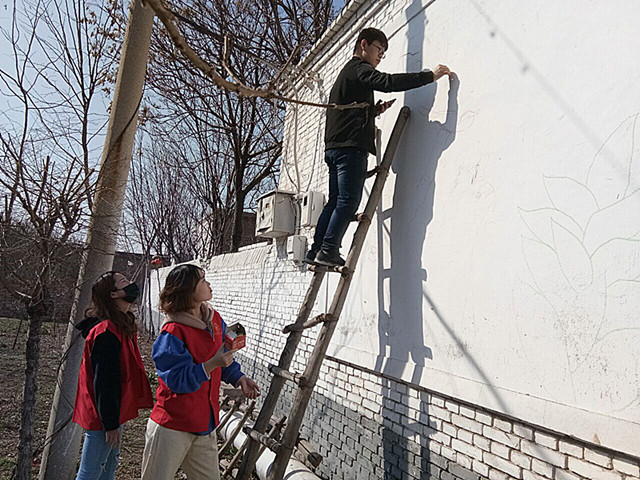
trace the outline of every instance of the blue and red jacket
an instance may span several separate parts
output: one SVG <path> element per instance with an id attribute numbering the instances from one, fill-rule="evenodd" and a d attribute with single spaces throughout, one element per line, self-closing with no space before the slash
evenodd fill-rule
<path id="1" fill-rule="evenodd" d="M 86 339 L 79 374 L 74 410 L 72 420 L 87 430 L 103 430 L 108 431 L 116 429 L 127 421 L 137 417 L 139 408 L 150 408 L 153 404 L 153 398 L 137 343 L 137 337 L 130 338 L 121 332 L 111 320 L 102 320 L 91 317 L 84 320 L 77 325 Z"/>
<path id="2" fill-rule="evenodd" d="M 226 326 L 219 314 L 205 303 L 201 310 L 201 319 L 184 312 L 169 315 L 164 323 L 160 334 L 154 343 L 152 353 L 159 379 L 159 385 L 156 391 L 156 401 L 150 417 L 153 421 L 167 428 L 180 431 L 205 434 L 210 432 L 219 423 L 219 393 L 221 380 L 234 386 L 243 375 L 239 364 L 235 361 L 227 367 L 214 369 L 209 376 L 202 364 L 213 357 L 223 342 Z"/>

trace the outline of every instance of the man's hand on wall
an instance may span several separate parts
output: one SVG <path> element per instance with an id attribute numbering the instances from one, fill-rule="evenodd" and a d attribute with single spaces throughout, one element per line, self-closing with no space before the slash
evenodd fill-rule
<path id="1" fill-rule="evenodd" d="M 449 68 L 445 65 L 439 64 L 433 71 L 434 77 L 434 81 L 436 81 L 440 78 L 446 75 L 450 76 L 452 73 Z"/>

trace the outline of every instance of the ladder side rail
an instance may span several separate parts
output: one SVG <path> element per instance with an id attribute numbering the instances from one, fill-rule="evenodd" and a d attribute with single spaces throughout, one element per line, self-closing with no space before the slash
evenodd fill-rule
<path id="1" fill-rule="evenodd" d="M 276 407 L 281 391 L 287 380 L 279 376 L 273 376 L 269 389 L 253 429 L 260 433 L 265 433 Z M 302 326 L 308 319 L 312 310 L 326 272 L 316 272 L 313 276 L 295 322 L 293 326 Z M 251 437 L 245 451 L 245 455 L 240 465 L 236 480 L 249 480 L 259 456 L 260 443 Z M 290 332 L 277 367 L 288 371 L 295 356 L 297 348 L 303 334 L 302 330 Z"/>
<path id="2" fill-rule="evenodd" d="M 281 445 L 267 480 L 282 480 L 287 465 L 296 443 L 304 416 L 332 336 L 337 325 L 337 320 L 323 324 L 315 347 L 303 375 L 307 378 L 307 384 L 297 389 L 290 416 L 281 441 Z M 376 179 L 364 212 L 371 219 L 381 198 L 383 189 L 389 170 L 403 131 L 409 116 L 410 108 L 405 106 L 401 109 L 387 146 L 381 165 L 381 169 Z M 358 225 L 346 263 L 349 271 L 353 272 L 364 243 L 365 238 L 370 222 L 362 222 Z M 343 308 L 353 275 L 341 276 L 331 307 L 328 313 L 334 320 L 338 319 Z"/>

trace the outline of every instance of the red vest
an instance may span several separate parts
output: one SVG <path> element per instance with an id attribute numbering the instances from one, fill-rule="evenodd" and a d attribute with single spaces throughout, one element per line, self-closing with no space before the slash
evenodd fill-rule
<path id="1" fill-rule="evenodd" d="M 210 380 L 205 381 L 197 391 L 190 393 L 173 393 L 162 379 L 158 377 L 159 385 L 156 391 L 156 401 L 150 417 L 156 423 L 170 429 L 194 433 L 207 431 L 209 427 L 210 411 L 213 410 L 216 426 L 219 421 L 219 392 L 221 380 L 221 368 L 216 368 L 210 374 Z M 222 323 L 220 315 L 215 311 L 212 319 L 213 335 L 205 329 L 200 329 L 175 322 L 167 323 L 163 326 L 162 331 L 173 335 L 184 343 L 196 364 L 200 364 L 210 359 L 222 344 Z"/>
<path id="2" fill-rule="evenodd" d="M 150 408 L 153 404 L 152 394 L 139 351 L 136 336 L 132 339 L 120 332 L 116 325 L 109 320 L 104 320 L 95 326 L 90 332 L 85 341 L 83 356 L 80 369 L 73 417 L 73 421 L 87 430 L 102 430 L 103 426 L 96 407 L 93 383 L 93 373 L 91 365 L 91 353 L 96 337 L 108 330 L 114 334 L 120 342 L 121 401 L 119 423 L 123 424 L 127 421 L 137 417 L 139 408 Z"/>

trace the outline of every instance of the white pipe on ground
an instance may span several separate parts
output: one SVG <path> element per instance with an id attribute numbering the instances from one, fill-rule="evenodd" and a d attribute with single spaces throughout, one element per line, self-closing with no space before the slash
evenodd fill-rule
<path id="1" fill-rule="evenodd" d="M 301 462 L 293 458 L 290 459 L 285 472 L 284 480 L 321 480 Z M 256 464 L 256 471 L 260 480 L 266 480 L 267 476 L 272 465 L 275 460 L 275 453 L 268 449 L 265 449 L 264 453 L 260 456 Z M 224 427 L 220 432 L 222 438 L 226 440 L 238 426 L 243 415 L 239 412 L 235 412 Z M 241 430 L 235 438 L 233 443 L 235 447 L 239 449 L 246 439 L 246 434 Z M 252 426 L 248 421 L 245 425 Z"/>

